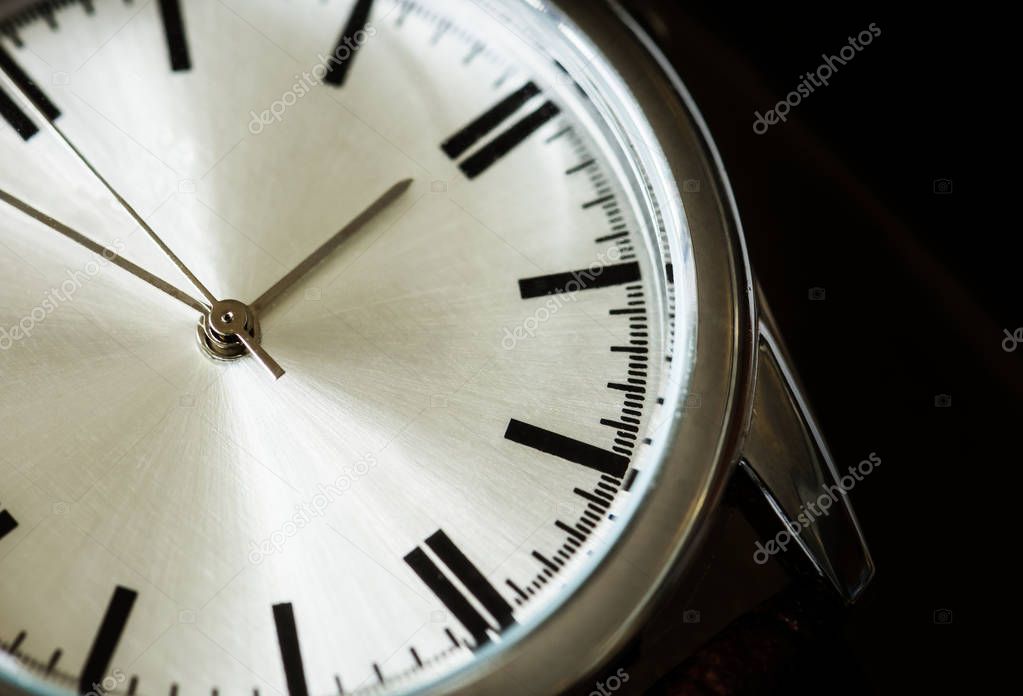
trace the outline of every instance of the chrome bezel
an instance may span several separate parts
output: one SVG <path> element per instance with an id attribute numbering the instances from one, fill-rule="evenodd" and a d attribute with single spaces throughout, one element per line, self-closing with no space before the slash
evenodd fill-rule
<path id="1" fill-rule="evenodd" d="M 525 0 L 535 12 L 551 15 L 580 51 L 580 57 L 602 55 L 618 74 L 611 78 L 638 105 L 656 140 L 652 149 L 663 153 L 662 174 L 674 182 L 674 200 L 684 211 L 695 268 L 698 327 L 690 377 L 677 383 L 674 414 L 663 440 L 668 443 L 658 475 L 624 529 L 585 581 L 530 633 L 505 648 L 488 652 L 458 671 L 427 685 L 418 684 L 408 693 L 514 693 L 527 686 L 529 693 L 558 694 L 590 674 L 621 649 L 650 614 L 661 591 L 684 570 L 698 549 L 736 462 L 750 422 L 755 361 L 756 309 L 753 280 L 735 202 L 719 154 L 691 96 L 665 58 L 627 13 L 614 2 L 560 0 L 556 4 Z M 700 408 L 683 409 L 684 392 L 700 396 Z M 685 191 L 682 182 L 699 180 L 698 190 Z M 572 62 L 568 56 L 555 56 L 563 64 Z"/>

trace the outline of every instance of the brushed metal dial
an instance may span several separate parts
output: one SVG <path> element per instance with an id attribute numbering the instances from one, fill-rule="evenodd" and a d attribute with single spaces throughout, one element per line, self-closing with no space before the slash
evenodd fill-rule
<path id="1" fill-rule="evenodd" d="M 252 0 L 132 2 L 96 0 L 16 13 L 0 25 L 4 86 L 0 90 L 0 189 L 6 192 L 0 218 L 0 670 L 27 667 L 61 689 L 158 694 L 398 692 L 519 641 L 584 580 L 622 529 L 660 464 L 644 447 L 670 417 L 656 415 L 666 384 L 673 348 L 695 337 L 695 312 L 672 312 L 692 284 L 692 268 L 666 262 L 662 242 L 682 221 L 660 217 L 656 200 L 580 84 L 503 19 L 521 3 L 448 0 Z M 147 279 L 24 213 L 28 205 L 160 280 Z M 102 176 L 176 255 L 170 257 L 95 177 Z M 243 357 L 254 351 L 282 369 L 276 382 Z M 352 228 L 348 223 L 398 183 L 402 189 Z M 39 118 L 51 118 L 82 157 L 68 151 Z M 208 291 L 184 303 L 168 287 L 191 293 L 198 278 Z M 196 302 L 213 306 L 197 336 Z"/>

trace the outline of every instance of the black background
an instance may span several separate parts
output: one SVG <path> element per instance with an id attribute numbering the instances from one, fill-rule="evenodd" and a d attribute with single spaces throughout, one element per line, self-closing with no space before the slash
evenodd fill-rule
<path id="1" fill-rule="evenodd" d="M 884 464 L 851 493 L 879 571 L 864 599 L 848 611 L 841 639 L 807 660 L 775 692 L 789 694 L 954 693 L 990 668 L 965 659 L 967 645 L 980 640 L 981 601 L 996 590 L 1001 562 L 988 542 L 1011 529 L 1016 497 L 1008 476 L 1021 461 L 1015 435 L 1023 424 L 1023 344 L 1014 354 L 1002 350 L 1003 330 L 1023 327 L 1016 225 L 989 215 L 1001 176 L 975 162 L 1002 111 L 991 105 L 1007 84 L 993 79 L 999 61 L 978 48 L 978 36 L 997 45 L 991 17 L 983 34 L 976 34 L 963 11 L 831 4 L 797 8 L 772 3 L 748 7 L 725 3 L 636 0 L 627 3 L 673 62 L 708 123 L 731 177 L 756 271 L 841 469 L 876 451 Z M 801 80 L 873 21 L 882 34 L 764 136 L 753 133 L 754 111 L 766 112 Z M 935 193 L 937 179 L 951 179 L 951 194 Z M 809 290 L 823 287 L 825 300 L 811 301 Z M 940 394 L 952 397 L 948 408 L 935 405 Z M 950 611 L 951 623 L 941 623 L 940 610 Z"/>

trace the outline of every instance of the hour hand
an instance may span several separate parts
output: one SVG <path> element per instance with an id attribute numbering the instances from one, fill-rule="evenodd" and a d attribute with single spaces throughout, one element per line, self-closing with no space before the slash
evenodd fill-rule
<path id="1" fill-rule="evenodd" d="M 316 250 L 292 271 L 285 276 L 250 305 L 251 309 L 257 313 L 265 311 L 291 287 L 320 263 L 344 242 L 408 190 L 414 179 L 408 178 L 394 185 L 357 217 L 349 223 Z"/>
<path id="2" fill-rule="evenodd" d="M 0 200 L 92 252 L 104 258 L 140 279 L 193 309 L 204 315 L 210 311 L 210 307 L 164 280 L 122 257 L 115 251 L 98 243 L 80 232 L 54 219 L 4 190 L 0 188 Z"/>

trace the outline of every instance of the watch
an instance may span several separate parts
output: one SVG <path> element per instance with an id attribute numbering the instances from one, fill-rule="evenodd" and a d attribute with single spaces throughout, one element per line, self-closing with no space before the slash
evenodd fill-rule
<path id="1" fill-rule="evenodd" d="M 762 596 L 795 579 L 852 602 L 868 583 L 874 569 L 846 493 L 882 462 L 875 454 L 841 472 L 828 452 L 749 264 L 726 174 L 692 98 L 650 40 L 617 3 L 576 0 L 92 0 L 0 4 L 0 694 L 483 694 L 591 692 L 602 669 L 605 692 L 639 684 L 623 654 L 659 620 L 693 627 L 674 653 L 692 652 L 748 606 L 708 615 L 669 615 L 664 603 L 706 582 L 710 558 L 731 557 Z M 748 544 L 720 530 L 746 528 Z"/>

